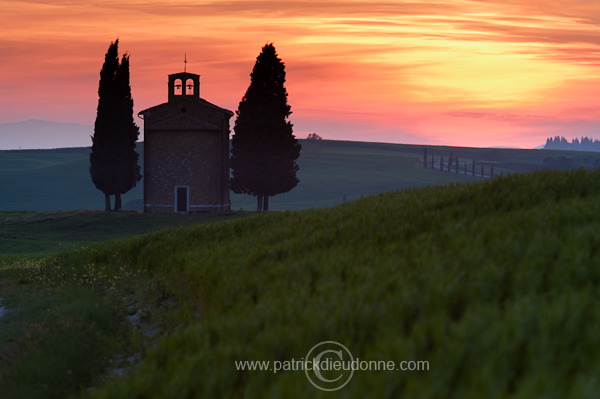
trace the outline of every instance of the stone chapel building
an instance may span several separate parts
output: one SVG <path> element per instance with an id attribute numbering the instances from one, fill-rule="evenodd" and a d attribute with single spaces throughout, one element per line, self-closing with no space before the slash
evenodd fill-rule
<path id="1" fill-rule="evenodd" d="M 233 116 L 233 112 L 210 103 L 200 97 L 200 75 L 184 72 L 169 75 L 168 84 L 168 102 L 143 110 L 138 114 L 144 121 L 144 211 L 151 213 L 178 213 L 223 212 L 230 210 L 229 185 L 229 120 Z"/>

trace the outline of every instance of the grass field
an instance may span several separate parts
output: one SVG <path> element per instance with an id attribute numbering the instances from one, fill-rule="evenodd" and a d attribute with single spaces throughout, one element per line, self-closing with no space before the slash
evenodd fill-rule
<path id="1" fill-rule="evenodd" d="M 224 215 L 214 214 L 181 215 L 175 214 L 143 214 L 136 212 L 123 212 L 109 213 L 102 211 L 40 211 L 36 212 L 0 212 L 0 258 L 25 253 L 35 253 L 40 254 L 61 252 L 117 237 L 126 237 L 145 233 L 168 227 L 183 226 L 243 216 L 243 212 L 233 212 Z"/>
<path id="2" fill-rule="evenodd" d="M 591 398 L 600 390 L 600 291 L 600 170 L 514 174 L 473 184 L 430 187 L 386 193 L 326 209 L 282 212 L 157 231 L 144 235 L 109 241 L 43 257 L 18 257 L 0 266 L 1 291 L 9 310 L 0 323 L 0 397 L 161 398 L 203 397 L 378 398 Z M 312 346 L 327 340 L 339 341 L 361 360 L 428 361 L 428 371 L 356 371 L 346 386 L 336 392 L 324 392 L 311 385 L 303 371 L 238 371 L 234 362 L 246 360 L 282 361 L 304 358 Z"/>
<path id="3" fill-rule="evenodd" d="M 570 168 L 597 166 L 600 159 L 600 153 L 534 150 L 487 149 L 452 147 L 437 147 L 376 143 L 333 141 L 302 141 L 304 146 L 299 161 L 299 174 L 300 184 L 291 192 L 274 197 L 270 204 L 272 210 L 292 210 L 331 206 L 370 195 L 393 190 L 442 184 L 470 182 L 480 179 L 436 170 L 422 168 L 423 149 L 427 148 L 429 156 L 434 155 L 438 160 L 442 155 L 447 160 L 451 152 L 462 161 L 484 163 L 487 171 L 491 164 L 495 165 L 496 174 L 504 173 L 527 172 L 544 168 L 544 161 L 547 157 L 566 158 Z M 0 151 L 0 211 L 68 210 L 81 209 L 91 210 L 104 208 L 103 196 L 93 185 L 89 176 L 89 148 L 46 150 Z M 142 199 L 142 181 L 138 186 L 123 196 L 124 206 L 129 209 L 141 209 Z M 255 209 L 255 201 L 252 196 L 232 195 L 232 209 Z"/>

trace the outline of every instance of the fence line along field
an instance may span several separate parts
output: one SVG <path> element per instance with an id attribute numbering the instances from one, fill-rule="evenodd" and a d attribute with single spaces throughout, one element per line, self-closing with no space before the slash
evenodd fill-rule
<path id="1" fill-rule="evenodd" d="M 431 187 L 390 192 L 328 208 L 266 214 L 167 229 L 42 256 L 22 255 L 3 260 L 0 270 L 3 304 L 7 311 L 0 326 L 0 387 L 3 398 L 261 397 L 432 398 L 588 398 L 600 391 L 600 303 L 598 295 L 600 284 L 600 170 L 514 174 L 469 184 Z M 327 340 L 340 342 L 361 360 L 428 361 L 429 369 L 413 372 L 364 370 L 355 372 L 350 382 L 336 393 L 320 391 L 300 372 L 256 372 L 235 370 L 235 361 L 302 359 L 314 345 Z"/>

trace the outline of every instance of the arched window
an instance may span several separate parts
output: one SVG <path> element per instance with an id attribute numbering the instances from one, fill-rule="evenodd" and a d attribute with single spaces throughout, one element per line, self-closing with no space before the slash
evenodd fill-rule
<path id="1" fill-rule="evenodd" d="M 186 84 L 185 91 L 186 95 L 194 95 L 194 82 L 192 79 L 188 79 L 186 80 Z"/>
<path id="2" fill-rule="evenodd" d="M 174 91 L 173 95 L 182 95 L 183 93 L 182 79 L 176 79 L 174 82 L 174 88 L 173 86 Z"/>

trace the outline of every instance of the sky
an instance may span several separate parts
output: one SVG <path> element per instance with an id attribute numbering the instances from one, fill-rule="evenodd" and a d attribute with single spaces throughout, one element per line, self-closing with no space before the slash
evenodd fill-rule
<path id="1" fill-rule="evenodd" d="M 186 53 L 188 72 L 201 74 L 201 97 L 222 107 L 235 111 L 249 84 L 249 74 L 263 45 L 272 42 L 286 66 L 288 94 L 295 134 L 301 139 L 313 131 L 326 139 L 484 147 L 499 146 L 531 148 L 544 144 L 547 137 L 559 135 L 569 138 L 584 136 L 600 139 L 600 0 L 433 0 L 429 2 L 374 0 L 315 1 L 311 0 L 277 2 L 245 0 L 217 1 L 177 0 L 166 2 L 143 0 L 86 0 L 24 1 L 0 0 L 0 123 L 12 123 L 32 119 L 93 125 L 96 113 L 99 72 L 109 43 L 119 38 L 120 51 L 130 53 L 132 91 L 136 112 L 167 101 L 167 74 L 182 72 Z M 53 140 L 47 135 L 40 134 L 40 143 Z"/>

